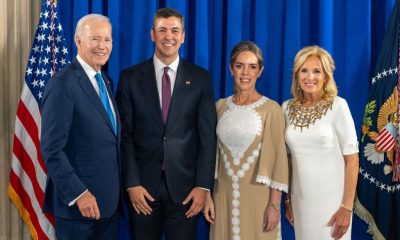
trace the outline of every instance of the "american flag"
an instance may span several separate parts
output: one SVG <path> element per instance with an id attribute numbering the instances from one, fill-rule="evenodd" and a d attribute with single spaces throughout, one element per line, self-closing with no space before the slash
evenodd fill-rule
<path id="1" fill-rule="evenodd" d="M 400 71 L 400 0 L 397 0 L 394 4 L 392 13 L 387 24 L 372 80 L 363 120 L 362 133 L 360 144 L 360 151 L 364 151 L 360 156 L 359 171 L 354 212 L 368 224 L 368 231 L 373 239 L 400 240 L 400 189 L 399 174 L 400 162 L 400 144 L 397 132 L 399 129 L 400 117 L 399 113 Z"/>
<path id="2" fill-rule="evenodd" d="M 42 0 L 41 10 L 39 22 L 33 41 L 32 47 L 25 74 L 25 79 L 22 90 L 21 97 L 17 110 L 13 146 L 13 155 L 12 159 L 8 192 L 10 198 L 19 210 L 21 216 L 28 226 L 30 232 L 33 239 L 55 239 L 54 222 L 54 217 L 50 215 L 42 213 L 47 171 L 42 158 L 40 150 L 40 139 L 41 117 L 39 109 L 41 102 L 44 89 L 51 76 L 71 61 L 66 45 L 62 27 L 57 16 L 57 2 L 54 0 Z"/>

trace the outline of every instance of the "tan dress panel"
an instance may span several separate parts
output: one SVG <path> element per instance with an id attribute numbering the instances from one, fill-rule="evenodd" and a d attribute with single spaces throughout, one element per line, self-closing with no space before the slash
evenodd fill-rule
<path id="1" fill-rule="evenodd" d="M 284 137 L 285 120 L 280 106 L 275 102 L 264 97 L 252 104 L 245 106 L 238 106 L 232 103 L 231 97 L 217 101 L 217 110 L 219 122 L 217 127 L 218 143 L 216 182 L 213 195 L 216 213 L 215 224 L 211 226 L 211 239 L 217 240 L 226 239 L 249 239 L 260 240 L 281 239 L 280 225 L 271 232 L 263 233 L 262 228 L 264 211 L 268 204 L 270 191 L 271 188 L 287 191 L 288 185 L 288 165 Z"/>

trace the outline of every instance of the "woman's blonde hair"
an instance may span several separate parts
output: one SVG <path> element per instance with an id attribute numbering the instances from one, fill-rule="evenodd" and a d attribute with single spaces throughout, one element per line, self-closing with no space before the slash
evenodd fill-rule
<path id="1" fill-rule="evenodd" d="M 298 73 L 306 60 L 312 56 L 316 57 L 321 61 L 323 70 L 326 76 L 326 82 L 323 87 L 322 99 L 326 100 L 330 100 L 337 96 L 338 91 L 333 75 L 335 68 L 335 64 L 333 59 L 329 53 L 324 49 L 318 46 L 309 46 L 301 49 L 296 55 L 294 61 L 294 66 L 293 70 L 291 91 L 294 98 L 296 100 L 302 101 L 304 98 L 303 92 L 299 85 L 298 77 Z"/>

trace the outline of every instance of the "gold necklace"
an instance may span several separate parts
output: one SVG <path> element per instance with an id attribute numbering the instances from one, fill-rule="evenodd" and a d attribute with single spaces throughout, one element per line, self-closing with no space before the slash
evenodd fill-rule
<path id="1" fill-rule="evenodd" d="M 318 102 L 317 105 L 310 107 L 305 107 L 301 106 L 301 102 L 298 100 L 290 100 L 288 104 L 288 108 L 289 112 L 288 115 L 290 124 L 296 126 L 293 128 L 300 127 L 301 132 L 305 127 L 309 129 L 309 125 L 315 123 L 319 119 L 326 115 L 328 109 L 332 109 L 333 100 L 325 101 L 323 100 Z"/>

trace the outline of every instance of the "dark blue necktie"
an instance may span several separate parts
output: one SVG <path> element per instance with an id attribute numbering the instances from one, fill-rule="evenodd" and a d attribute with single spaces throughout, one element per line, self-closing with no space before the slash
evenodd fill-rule
<path id="1" fill-rule="evenodd" d="M 96 73 L 95 78 L 97 82 L 99 89 L 99 94 L 101 101 L 103 105 L 112 124 L 115 135 L 116 133 L 116 126 L 114 117 L 108 97 L 106 87 L 103 79 L 100 73 Z"/>

